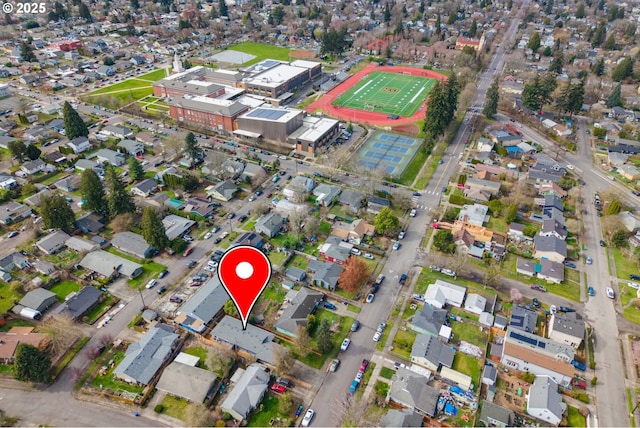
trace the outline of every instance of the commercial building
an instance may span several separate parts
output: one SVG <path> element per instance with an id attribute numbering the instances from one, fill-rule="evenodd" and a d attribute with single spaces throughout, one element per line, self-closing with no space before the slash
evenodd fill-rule
<path id="1" fill-rule="evenodd" d="M 221 97 L 225 92 L 225 86 L 235 87 L 241 79 L 241 73 L 236 71 L 222 70 L 218 70 L 206 67 L 198 66 L 189 69 L 172 75 L 158 81 L 153 84 L 153 88 L 154 96 L 161 97 L 182 97 L 186 95 L 214 97 Z"/>
<path id="2" fill-rule="evenodd" d="M 234 121 L 242 114 L 248 111 L 249 107 L 239 102 L 226 99 L 211 98 L 207 96 L 198 96 L 186 98 L 173 98 L 169 102 L 170 114 L 172 118 L 178 121 L 219 131 L 234 131 Z"/>
<path id="3" fill-rule="evenodd" d="M 244 79 L 241 85 L 246 89 L 247 93 L 264 96 L 278 103 L 285 101 L 293 95 L 292 92 L 298 89 L 310 81 L 320 76 L 322 71 L 321 67 L 321 63 L 302 60 L 298 60 L 294 61 L 289 64 L 285 64 L 274 60 L 266 60 L 247 70 L 250 72 L 256 72 L 252 76 Z"/>

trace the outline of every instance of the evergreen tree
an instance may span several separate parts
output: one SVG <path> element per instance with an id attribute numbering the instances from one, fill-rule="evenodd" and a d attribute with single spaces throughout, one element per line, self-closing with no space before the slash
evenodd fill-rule
<path id="1" fill-rule="evenodd" d="M 549 69 L 550 72 L 557 74 L 561 74 L 563 70 L 563 60 L 562 55 L 560 51 L 557 51 L 557 52 L 550 64 Z"/>
<path id="2" fill-rule="evenodd" d="M 212 5 L 209 17 L 210 19 L 214 19 L 219 18 L 219 15 L 217 10 L 215 6 Z"/>
<path id="3" fill-rule="evenodd" d="M 108 192 L 107 197 L 108 211 L 111 217 L 112 218 L 120 214 L 131 212 L 135 212 L 135 205 L 130 194 L 128 193 L 124 184 L 118 175 L 114 167 L 110 164 L 105 164 L 105 179 L 107 184 Z"/>
<path id="4" fill-rule="evenodd" d="M 25 382 L 31 382 L 46 383 L 50 381 L 50 374 L 51 362 L 45 350 L 41 350 L 34 346 L 26 343 L 21 343 L 16 347 L 14 362 L 14 368 L 13 372 L 16 379 Z"/>
<path id="5" fill-rule="evenodd" d="M 614 33 L 611 33 L 602 47 L 606 50 L 612 51 L 610 50 L 616 50 L 617 48 L 615 37 Z"/>
<path id="6" fill-rule="evenodd" d="M 83 172 L 81 177 L 80 192 L 83 201 L 83 209 L 89 211 L 95 211 L 105 216 L 108 216 L 108 207 L 103 184 L 93 169 L 85 169 Z"/>
<path id="7" fill-rule="evenodd" d="M 578 114 L 582 110 L 582 106 L 584 103 L 585 87 L 586 79 L 582 79 L 579 84 L 572 85 L 572 89 L 571 94 L 568 112 L 570 113 L 570 117 L 574 114 Z"/>
<path id="8" fill-rule="evenodd" d="M 437 15 L 435 29 L 435 33 L 436 35 L 440 35 L 441 33 L 441 15 L 439 12 Z"/>
<path id="9" fill-rule="evenodd" d="M 469 32 L 469 37 L 473 38 L 476 36 L 477 30 L 477 22 L 476 18 L 474 18 L 471 25 Z"/>
<path id="10" fill-rule="evenodd" d="M 390 22 L 391 18 L 391 9 L 389 3 L 387 2 L 385 6 L 384 15 L 384 22 L 388 24 Z"/>
<path id="11" fill-rule="evenodd" d="M 31 160 L 35 160 L 39 158 L 42 152 L 41 151 L 35 144 L 31 144 L 26 148 L 25 153 L 25 155 Z"/>
<path id="12" fill-rule="evenodd" d="M 138 180 L 144 177 L 145 172 L 141 163 L 139 160 L 132 156 L 127 159 L 127 163 L 129 167 L 129 174 L 133 180 Z"/>
<path id="13" fill-rule="evenodd" d="M 169 246 L 170 241 L 167 236 L 160 216 L 154 208 L 146 206 L 143 212 L 141 225 L 142 235 L 148 244 L 156 249 L 161 250 Z"/>
<path id="14" fill-rule="evenodd" d="M 603 21 L 601 21 L 593 35 L 591 39 L 592 47 L 598 47 L 602 45 L 605 41 L 606 39 L 606 23 Z"/>
<path id="15" fill-rule="evenodd" d="M 488 89 L 486 95 L 486 100 L 485 105 L 483 109 L 483 114 L 488 118 L 493 118 L 497 113 L 497 109 L 499 101 L 499 83 L 497 77 Z"/>
<path id="16" fill-rule="evenodd" d="M 77 137 L 82 136 L 87 137 L 89 134 L 88 128 L 76 110 L 74 110 L 67 100 L 65 102 L 62 109 L 63 115 L 63 119 L 65 127 L 65 134 L 68 139 L 71 140 Z"/>
<path id="17" fill-rule="evenodd" d="M 597 76 L 603 76 L 605 72 L 605 65 L 604 58 L 602 57 L 596 61 L 593 65 L 592 68 L 592 72 Z"/>
<path id="18" fill-rule="evenodd" d="M 534 32 L 529 41 L 527 45 L 527 48 L 531 49 L 535 52 L 539 49 L 541 45 L 541 41 L 540 34 L 536 32 Z"/>
<path id="19" fill-rule="evenodd" d="M 548 57 L 552 55 L 552 51 L 551 47 L 547 46 L 544 47 L 542 54 L 543 56 Z"/>
<path id="20" fill-rule="evenodd" d="M 530 82 L 525 84 L 523 89 L 522 96 L 522 101 L 525 107 L 531 110 L 535 111 L 539 111 L 542 107 L 542 103 L 540 97 L 540 76 L 538 75 Z"/>
<path id="21" fill-rule="evenodd" d="M 202 151 L 197 142 L 195 135 L 190 131 L 185 138 L 185 143 L 184 152 L 195 164 L 202 159 Z"/>
<path id="22" fill-rule="evenodd" d="M 326 353 L 330 351 L 333 345 L 331 339 L 331 330 L 330 325 L 327 319 L 323 319 L 319 327 L 317 334 L 317 338 L 318 350 L 322 353 Z"/>
<path id="23" fill-rule="evenodd" d="M 622 106 L 621 87 L 621 83 L 618 83 L 612 92 L 607 99 L 606 104 L 607 107 L 611 108 L 617 106 Z"/>
<path id="24" fill-rule="evenodd" d="M 450 13 L 447 20 L 447 25 L 452 25 L 456 22 L 457 18 L 457 11 L 454 10 L 450 12 Z"/>
<path id="25" fill-rule="evenodd" d="M 446 126 L 447 102 L 447 95 L 445 85 L 441 80 L 434 87 L 430 95 L 429 102 L 427 106 L 426 117 L 424 128 L 425 132 L 433 138 L 436 138 L 443 134 Z"/>
<path id="26" fill-rule="evenodd" d="M 31 44 L 24 41 L 20 43 L 20 55 L 23 61 L 28 62 L 37 62 L 37 58 L 32 49 Z"/>
<path id="27" fill-rule="evenodd" d="M 225 0 L 219 0 L 218 8 L 219 10 L 218 11 L 220 16 L 227 16 L 228 18 L 228 8 Z"/>
<path id="28" fill-rule="evenodd" d="M 556 100 L 556 106 L 561 112 L 565 113 L 570 110 L 571 99 L 570 99 L 572 91 L 572 85 L 570 80 L 565 87 L 564 87 L 559 95 Z"/>
<path id="29" fill-rule="evenodd" d="M 577 8 L 575 14 L 576 19 L 581 19 L 585 17 L 585 7 L 584 3 L 580 3 Z"/>
<path id="30" fill-rule="evenodd" d="M 88 22 L 92 22 L 92 17 L 89 10 L 88 6 L 83 2 L 82 1 L 79 5 L 79 16 L 80 18 L 85 20 Z"/>
<path id="31" fill-rule="evenodd" d="M 456 75 L 453 73 L 447 81 L 446 88 L 446 93 L 447 107 L 445 121 L 447 126 L 453 119 L 455 112 L 457 108 L 458 97 L 460 93 L 460 89 Z"/>
<path id="32" fill-rule="evenodd" d="M 625 57 L 622 61 L 619 62 L 612 72 L 611 76 L 613 80 L 619 82 L 629 77 L 633 74 L 633 62 L 629 57 Z"/>
<path id="33" fill-rule="evenodd" d="M 26 154 L 27 148 L 25 144 L 22 140 L 16 140 L 14 141 L 10 141 L 7 146 L 9 151 L 13 157 L 16 157 L 19 162 L 22 163 Z"/>
<path id="34" fill-rule="evenodd" d="M 73 224 L 75 220 L 74 214 L 70 206 L 63 196 L 59 195 L 53 195 L 49 197 L 42 197 L 40 201 L 40 212 L 45 228 L 58 228 L 70 234 L 73 230 Z"/>

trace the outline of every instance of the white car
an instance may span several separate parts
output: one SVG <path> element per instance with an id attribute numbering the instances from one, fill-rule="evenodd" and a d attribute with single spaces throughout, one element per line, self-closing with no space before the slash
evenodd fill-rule
<path id="1" fill-rule="evenodd" d="M 345 338 L 342 343 L 341 345 L 341 349 L 342 351 L 346 351 L 348 348 L 351 342 L 352 341 L 348 338 Z"/>
<path id="2" fill-rule="evenodd" d="M 146 289 L 150 289 L 154 287 L 157 283 L 157 281 L 156 279 L 152 279 L 147 283 L 145 287 Z"/>
<path id="3" fill-rule="evenodd" d="M 400 248 L 401 244 L 400 245 L 399 241 L 395 241 L 397 242 L 394 242 L 393 246 L 393 250 L 398 250 Z"/>
<path id="4" fill-rule="evenodd" d="M 412 209 L 410 212 L 410 217 L 415 217 L 417 213 L 417 210 L 416 209 Z"/>
<path id="5" fill-rule="evenodd" d="M 219 267 L 218 266 L 218 262 L 210 260 L 210 261 L 207 262 L 208 266 L 215 268 Z"/>
<path id="6" fill-rule="evenodd" d="M 374 260 L 374 256 L 373 255 L 369 253 L 365 253 L 364 256 L 364 258 L 372 260 Z"/>
<path id="7" fill-rule="evenodd" d="M 374 334 L 373 339 L 373 341 L 376 342 L 378 342 L 380 339 L 382 335 L 382 333 L 378 331 Z"/>
<path id="8" fill-rule="evenodd" d="M 208 271 L 209 272 L 215 272 L 216 270 L 216 268 L 211 266 L 206 266 L 205 268 L 204 266 L 204 270 Z"/>
<path id="9" fill-rule="evenodd" d="M 629 287 L 637 290 L 640 289 L 640 285 L 636 283 L 632 282 L 628 282 L 628 285 Z"/>
<path id="10" fill-rule="evenodd" d="M 614 290 L 610 287 L 606 287 L 606 291 L 607 297 L 611 299 L 615 299 L 615 294 Z"/>
<path id="11" fill-rule="evenodd" d="M 255 200 L 256 200 L 256 196 L 255 195 L 251 195 L 248 199 L 249 202 L 251 202 Z"/>
<path id="12" fill-rule="evenodd" d="M 568 168 L 566 169 L 573 170 L 574 170 L 574 166 L 572 164 L 568 164 L 566 167 Z"/>
<path id="13" fill-rule="evenodd" d="M 209 233 L 205 234 L 204 239 L 207 240 L 211 238 L 212 237 L 212 233 L 211 232 L 207 232 Z"/>
<path id="14" fill-rule="evenodd" d="M 360 250 L 356 248 L 352 248 L 350 252 L 352 253 L 350 254 L 356 255 L 358 256 L 362 254 Z"/>
<path id="15" fill-rule="evenodd" d="M 405 235 L 406 237 L 406 233 L 405 231 L 401 231 L 399 234 L 398 239 L 400 240 L 404 239 Z"/>
<path id="16" fill-rule="evenodd" d="M 310 424 L 313 418 L 315 413 L 313 409 L 308 409 L 304 417 L 301 425 L 304 427 L 308 427 Z"/>

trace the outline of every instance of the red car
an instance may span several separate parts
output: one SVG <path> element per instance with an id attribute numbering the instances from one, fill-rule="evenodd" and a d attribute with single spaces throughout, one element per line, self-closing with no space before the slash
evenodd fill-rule
<path id="1" fill-rule="evenodd" d="M 193 247 L 188 247 L 190 248 L 187 248 L 183 254 L 183 257 L 186 257 L 190 255 L 193 251 Z"/>
<path id="2" fill-rule="evenodd" d="M 369 361 L 365 359 L 363 359 L 362 363 L 359 369 L 359 372 L 364 373 L 368 367 Z"/>
<path id="3" fill-rule="evenodd" d="M 286 392 L 287 388 L 283 385 L 281 384 L 275 383 L 271 386 L 271 390 L 277 393 L 281 394 L 285 392 Z"/>

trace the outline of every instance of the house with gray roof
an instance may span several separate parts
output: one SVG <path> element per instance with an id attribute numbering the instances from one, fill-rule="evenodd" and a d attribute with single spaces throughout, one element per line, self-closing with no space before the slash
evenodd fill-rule
<path id="1" fill-rule="evenodd" d="M 543 208 L 542 217 L 542 222 L 546 219 L 551 219 L 559 223 L 563 228 L 565 224 L 564 210 L 560 210 L 555 207 L 547 207 Z"/>
<path id="2" fill-rule="evenodd" d="M 243 330 L 242 321 L 226 314 L 216 325 L 211 332 L 211 336 L 213 340 L 231 345 L 236 352 L 248 354 L 253 357 L 258 361 L 273 366 L 276 364 L 275 349 L 282 346 L 274 341 L 275 334 L 251 324 L 247 324 L 247 328 Z"/>
<path id="3" fill-rule="evenodd" d="M 31 265 L 27 257 L 26 257 L 20 252 L 15 251 L 0 259 L 0 277 L 6 281 L 10 280 L 11 278 L 10 272 L 15 269 L 19 269 L 21 270 L 31 266 Z"/>
<path id="4" fill-rule="evenodd" d="M 438 338 L 431 335 L 422 334 L 418 334 L 415 339 L 411 352 L 411 362 L 427 369 L 433 372 L 437 372 L 442 365 L 451 369 L 456 351 L 442 342 Z"/>
<path id="5" fill-rule="evenodd" d="M 177 215 L 171 214 L 163 218 L 162 222 L 165 229 L 165 232 L 169 240 L 172 240 L 187 233 L 195 223 L 194 221 Z"/>
<path id="6" fill-rule="evenodd" d="M 232 182 L 228 181 L 222 181 L 214 185 L 208 186 L 205 190 L 208 196 L 215 199 L 223 201 L 228 201 L 232 199 L 235 194 L 238 190 L 238 186 Z"/>
<path id="7" fill-rule="evenodd" d="M 315 204 L 324 207 L 330 207 L 333 203 L 338 197 L 342 189 L 338 186 L 331 185 L 324 183 L 322 183 L 313 190 L 313 194 L 316 198 Z"/>
<path id="8" fill-rule="evenodd" d="M 469 177 L 465 183 L 465 188 L 464 193 L 467 194 L 467 192 L 483 192 L 489 195 L 494 196 L 498 195 L 501 186 L 500 182 L 493 181 L 479 178 Z"/>
<path id="9" fill-rule="evenodd" d="M 126 253 L 143 259 L 146 258 L 151 257 L 154 249 L 151 247 L 141 235 L 129 231 L 125 231 L 114 234 L 111 242 L 112 246 Z"/>
<path id="10" fill-rule="evenodd" d="M 75 191 L 79 189 L 81 184 L 81 176 L 77 175 L 70 175 L 55 182 L 55 186 L 59 189 L 70 193 Z"/>
<path id="11" fill-rule="evenodd" d="M 493 403 L 485 400 L 482 404 L 479 420 L 489 427 L 493 426 L 498 427 L 509 427 L 514 426 L 515 418 L 515 413 L 511 410 Z"/>
<path id="12" fill-rule="evenodd" d="M 261 365 L 254 363 L 247 367 L 241 377 L 231 390 L 221 405 L 221 410 L 230 414 L 238 421 L 246 419 L 251 411 L 259 406 L 268 388 L 270 378 L 270 374 Z"/>
<path id="13" fill-rule="evenodd" d="M 71 236 L 63 231 L 56 231 L 42 238 L 36 242 L 36 247 L 43 252 L 48 255 L 54 254 L 64 248 L 66 242 Z"/>
<path id="14" fill-rule="evenodd" d="M 111 253 L 102 250 L 99 250 L 88 253 L 79 263 L 79 265 L 84 268 L 97 273 L 105 277 L 109 277 L 113 275 L 119 275 L 121 274 L 130 278 L 134 278 L 138 276 L 142 273 L 142 265 L 135 263 Z"/>
<path id="15" fill-rule="evenodd" d="M 75 222 L 75 226 L 80 229 L 83 233 L 88 234 L 92 234 L 97 233 L 104 228 L 104 217 L 96 212 L 90 212 L 79 217 Z"/>
<path id="16" fill-rule="evenodd" d="M 87 169 L 91 169 L 99 176 L 104 176 L 104 169 L 102 165 L 98 163 L 88 159 L 80 159 L 75 162 L 74 166 L 77 170 L 82 171 Z"/>
<path id="17" fill-rule="evenodd" d="M 99 244 L 90 240 L 85 239 L 77 236 L 71 236 L 65 243 L 66 247 L 70 249 L 79 253 L 84 252 L 90 252 L 100 248 Z"/>
<path id="18" fill-rule="evenodd" d="M 108 125 L 101 130 L 100 133 L 122 139 L 128 138 L 134 135 L 133 131 L 129 128 L 124 126 L 118 125 Z"/>
<path id="19" fill-rule="evenodd" d="M 258 234 L 254 232 L 245 232 L 239 236 L 231 243 L 230 247 L 233 247 L 241 245 L 247 245 L 252 246 L 259 249 L 264 245 L 264 241 L 262 237 Z"/>
<path id="20" fill-rule="evenodd" d="M 440 394 L 439 390 L 428 385 L 425 377 L 410 370 L 400 367 L 392 378 L 392 384 L 386 399 L 398 406 L 428 417 L 435 417 L 437 410 L 437 404 Z"/>
<path id="21" fill-rule="evenodd" d="M 182 363 L 177 361 L 173 361 L 164 369 L 156 387 L 159 390 L 177 397 L 185 399 L 194 403 L 201 403 L 214 395 L 218 380 L 218 376 L 214 373 L 208 370 Z"/>
<path id="22" fill-rule="evenodd" d="M 281 231 L 283 227 L 285 218 L 275 212 L 271 212 L 267 214 L 260 217 L 256 222 L 254 228 L 256 232 L 264 235 L 270 238 L 277 236 Z"/>
<path id="23" fill-rule="evenodd" d="M 131 193 L 138 196 L 143 197 L 147 197 L 157 190 L 158 186 L 154 179 L 145 179 L 134 185 L 131 189 Z"/>
<path id="24" fill-rule="evenodd" d="M 581 316 L 575 312 L 571 313 L 558 313 L 552 314 L 549 326 L 549 338 L 557 342 L 566 344 L 572 346 L 577 349 L 581 344 L 585 337 L 586 329 L 585 323 Z"/>
<path id="25" fill-rule="evenodd" d="M 100 303 L 102 295 L 102 292 L 98 289 L 92 286 L 85 286 L 63 304 L 60 309 L 60 312 L 65 312 L 71 315 L 75 320 L 79 320 Z"/>
<path id="26" fill-rule="evenodd" d="M 195 333 L 202 333 L 215 320 L 222 316 L 225 303 L 229 300 L 229 296 L 224 288 L 216 274 L 203 284 L 178 310 L 174 321 L 186 329 Z"/>
<path id="27" fill-rule="evenodd" d="M 290 280 L 292 281 L 299 282 L 303 281 L 306 277 L 306 272 L 303 270 L 296 267 L 290 267 L 286 269 L 285 273 L 285 277 Z"/>
<path id="28" fill-rule="evenodd" d="M 127 155 L 136 156 L 144 154 L 144 145 L 137 141 L 126 139 L 124 139 L 117 144 L 118 148 L 122 149 L 121 152 L 123 152 Z"/>
<path id="29" fill-rule="evenodd" d="M 425 304 L 420 310 L 416 312 L 410 324 L 410 329 L 418 333 L 438 337 L 443 327 L 448 325 L 448 318 L 447 320 L 448 310 L 437 308 L 431 305 Z"/>
<path id="30" fill-rule="evenodd" d="M 296 337 L 297 333 L 298 327 L 306 327 L 308 315 L 315 313 L 318 307 L 324 298 L 324 294 L 303 286 L 296 294 L 275 323 L 275 329 L 281 333 L 291 337 Z"/>
<path id="31" fill-rule="evenodd" d="M 509 326 L 523 331 L 531 333 L 535 332 L 536 327 L 537 323 L 538 315 L 536 311 L 531 310 L 519 305 L 515 305 L 512 309 L 511 317 L 509 322 Z"/>
<path id="32" fill-rule="evenodd" d="M 347 207 L 352 213 L 356 213 L 362 208 L 364 199 L 364 193 L 360 191 L 352 189 L 347 188 L 342 191 L 339 196 L 339 203 L 343 206 Z"/>
<path id="33" fill-rule="evenodd" d="M 14 201 L 9 201 L 5 203 L 0 205 L 0 223 L 4 225 L 8 225 L 16 223 L 28 217 L 33 213 L 30 207 Z"/>
<path id="34" fill-rule="evenodd" d="M 14 178 L 7 174 L 3 173 L 0 172 L 0 188 L 1 188 L 5 190 L 10 190 L 18 186 L 18 183 L 15 178 Z"/>
<path id="35" fill-rule="evenodd" d="M 493 386 L 497 380 L 497 370 L 495 366 L 490 364 L 485 364 L 482 373 L 481 379 L 481 383 L 485 384 L 489 386 Z"/>
<path id="36" fill-rule="evenodd" d="M 27 175 L 32 175 L 36 174 L 40 172 L 44 172 L 46 168 L 46 163 L 40 159 L 36 159 L 36 160 L 24 162 L 19 169 Z"/>
<path id="37" fill-rule="evenodd" d="M 343 241 L 341 238 L 336 236 L 329 236 L 325 241 L 325 243 L 320 245 L 319 249 L 319 253 L 325 260 L 333 263 L 344 264 L 351 254 L 350 252 L 354 245 Z"/>
<path id="38" fill-rule="evenodd" d="M 529 181 L 537 183 L 546 183 L 544 182 L 556 183 L 562 179 L 562 176 L 535 169 L 530 169 L 527 173 Z"/>
<path id="39" fill-rule="evenodd" d="M 489 220 L 488 211 L 488 205 L 477 204 L 471 205 L 464 205 L 460 211 L 458 216 L 458 220 L 474 225 L 481 226 Z"/>
<path id="40" fill-rule="evenodd" d="M 39 273 L 43 274 L 44 275 L 50 275 L 56 270 L 54 265 L 51 263 L 47 261 L 41 260 L 36 260 L 33 264 L 34 269 Z"/>
<path id="41" fill-rule="evenodd" d="M 534 238 L 534 258 L 541 259 L 546 259 L 562 263 L 565 259 L 567 255 L 567 242 L 554 236 L 548 236 L 536 235 Z"/>
<path id="42" fill-rule="evenodd" d="M 567 231 L 566 227 L 556 220 L 554 219 L 544 219 L 542 227 L 538 235 L 545 236 L 554 236 L 560 239 L 565 240 L 568 235 L 568 231 Z"/>
<path id="43" fill-rule="evenodd" d="M 156 324 L 147 331 L 138 342 L 132 343 L 127 349 L 123 359 L 113 372 L 116 377 L 126 382 L 135 384 L 148 385 L 153 379 L 166 361 L 171 357 L 179 340 L 179 335 L 175 333 L 173 328 L 164 324 Z"/>
<path id="44" fill-rule="evenodd" d="M 84 136 L 79 136 L 74 138 L 67 143 L 67 146 L 73 150 L 74 154 L 79 154 L 89 150 L 93 147 L 92 146 L 88 138 Z"/>
<path id="45" fill-rule="evenodd" d="M 292 179 L 288 185 L 282 190 L 283 195 L 290 200 L 294 202 L 302 202 L 305 195 L 309 194 L 313 190 L 315 186 L 315 182 L 312 178 L 301 175 L 298 175 Z"/>
<path id="46" fill-rule="evenodd" d="M 391 206 L 391 202 L 388 199 L 376 196 L 369 196 L 367 203 L 367 209 L 368 211 L 376 214 L 380 212 L 381 209 L 387 207 L 387 208 Z"/>
<path id="47" fill-rule="evenodd" d="M 41 288 L 37 288 L 26 293 L 24 297 L 20 300 L 19 304 L 23 306 L 43 313 L 58 302 L 56 294 L 46 289 Z"/>
<path id="48" fill-rule="evenodd" d="M 405 409 L 398 410 L 396 409 L 391 409 L 380 419 L 380 427 L 418 427 L 422 426 L 423 420 L 423 416 L 413 411 Z"/>
<path id="49" fill-rule="evenodd" d="M 550 376 L 536 376 L 533 384 L 531 385 L 527 399 L 527 414 L 548 424 L 558 426 L 562 420 L 563 415 L 567 410 L 567 405 L 562 401 L 562 397 L 558 391 L 558 385 Z"/>
<path id="50" fill-rule="evenodd" d="M 122 166 L 125 162 L 125 155 L 121 153 L 108 149 L 99 149 L 95 154 L 96 159 L 100 163 L 108 163 L 114 166 Z"/>
<path id="51" fill-rule="evenodd" d="M 640 220 L 632 212 L 628 211 L 621 211 L 618 215 L 624 226 L 629 232 L 637 232 L 640 228 Z"/>
<path id="52" fill-rule="evenodd" d="M 334 292 L 338 284 L 338 280 L 344 269 L 340 264 L 317 260 L 310 260 L 307 270 L 312 274 L 311 281 L 312 285 L 321 287 Z"/>
<path id="53" fill-rule="evenodd" d="M 564 281 L 564 265 L 561 263 L 546 259 L 542 259 L 540 263 L 540 269 L 537 274 L 538 278 L 546 280 L 547 282 L 559 284 Z"/>
<path id="54" fill-rule="evenodd" d="M 53 196 L 54 194 L 49 189 L 45 188 L 44 188 L 35 194 L 29 197 L 24 199 L 24 202 L 28 205 L 29 205 L 33 207 L 39 207 L 41 202 L 42 198 L 49 198 Z"/>

